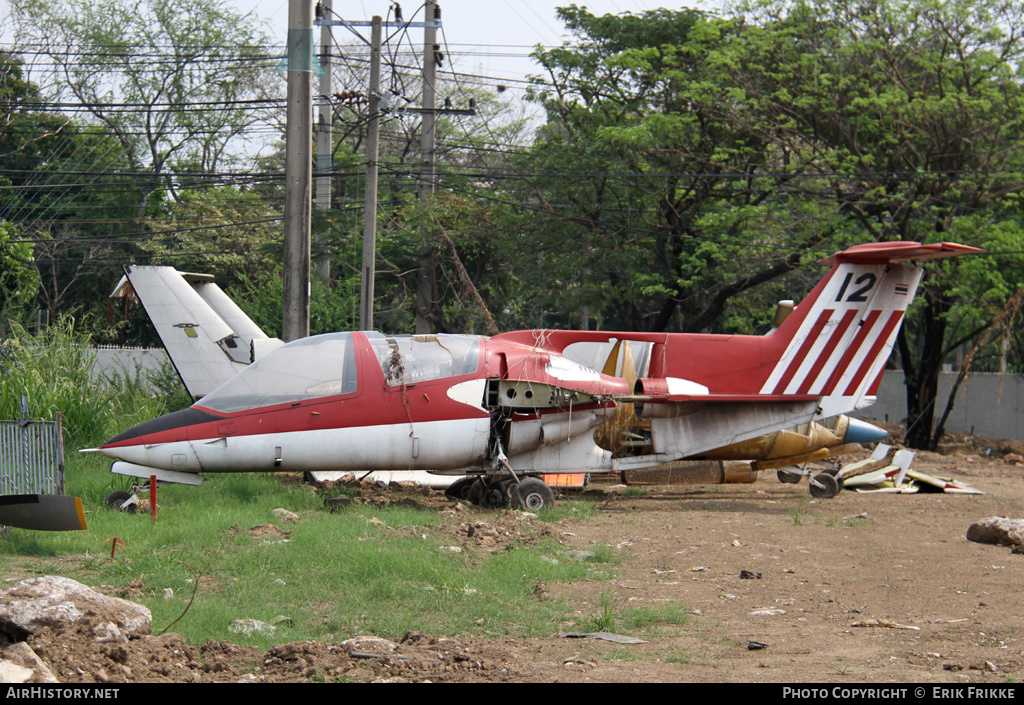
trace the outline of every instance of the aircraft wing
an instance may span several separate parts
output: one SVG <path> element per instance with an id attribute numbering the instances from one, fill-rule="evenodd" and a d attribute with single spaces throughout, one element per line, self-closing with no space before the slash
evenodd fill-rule
<path id="1" fill-rule="evenodd" d="M 193 398 L 200 398 L 233 377 L 263 353 L 281 344 L 279 340 L 269 338 L 212 280 L 210 275 L 182 273 L 168 266 L 132 266 L 125 267 L 125 276 L 111 294 L 111 298 L 135 294 L 146 310 L 176 370 Z"/>

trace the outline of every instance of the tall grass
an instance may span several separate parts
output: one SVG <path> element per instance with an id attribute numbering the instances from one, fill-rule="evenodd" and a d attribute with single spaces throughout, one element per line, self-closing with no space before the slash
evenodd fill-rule
<path id="1" fill-rule="evenodd" d="M 16 325 L 12 326 L 12 338 L 0 342 L 0 419 L 10 419 L 22 417 L 21 398 L 27 396 L 29 416 L 54 421 L 58 413 L 62 413 L 66 446 L 71 449 L 100 444 L 127 427 L 188 403 L 186 394 L 154 397 L 147 391 L 144 380 L 126 376 L 115 379 L 103 379 L 97 374 L 95 357 L 90 351 L 91 342 L 88 336 L 75 331 L 73 319 L 63 319 L 35 337 Z"/>

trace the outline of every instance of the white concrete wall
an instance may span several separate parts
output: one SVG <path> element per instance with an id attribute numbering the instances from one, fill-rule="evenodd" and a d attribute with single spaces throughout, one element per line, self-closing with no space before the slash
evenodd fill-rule
<path id="1" fill-rule="evenodd" d="M 96 359 L 96 370 L 99 375 L 108 378 L 116 375 L 136 380 L 137 374 L 149 375 L 159 373 L 164 364 L 171 364 L 164 348 L 121 348 L 110 346 L 103 346 L 90 349 Z"/>
<path id="2" fill-rule="evenodd" d="M 951 414 L 946 424 L 946 430 L 956 432 L 972 432 L 991 437 L 1024 441 L 1024 376 L 992 373 L 971 373 L 958 390 Z M 903 371 L 885 371 L 876 403 L 856 414 L 862 417 L 897 422 L 906 419 L 906 397 Z M 935 417 L 939 419 L 944 412 L 949 395 L 956 378 L 956 372 L 941 373 Z"/>

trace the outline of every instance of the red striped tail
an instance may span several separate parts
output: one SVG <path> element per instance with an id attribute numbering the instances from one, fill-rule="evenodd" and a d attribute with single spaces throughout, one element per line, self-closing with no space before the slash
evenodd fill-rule
<path id="1" fill-rule="evenodd" d="M 788 345 L 761 389 L 761 394 L 821 396 L 821 417 L 849 412 L 871 403 L 906 310 L 913 298 L 922 275 L 921 268 L 898 263 L 910 259 L 925 259 L 981 251 L 974 248 L 948 243 L 933 245 L 901 243 L 877 243 L 853 248 L 837 254 L 825 261 L 834 265 L 832 270 L 782 326 L 772 334 L 790 338 Z"/>

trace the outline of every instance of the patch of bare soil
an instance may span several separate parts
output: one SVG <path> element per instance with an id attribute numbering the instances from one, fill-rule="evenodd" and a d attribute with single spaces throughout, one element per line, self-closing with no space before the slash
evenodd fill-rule
<path id="1" fill-rule="evenodd" d="M 1024 517 L 1024 467 L 1019 448 L 972 438 L 951 444 L 945 455 L 918 452 L 913 468 L 967 482 L 986 494 L 869 494 L 846 490 L 831 500 L 812 500 L 805 484 L 782 484 L 768 473 L 752 484 L 709 486 L 652 486 L 624 494 L 608 494 L 601 482 L 583 496 L 598 505 L 596 517 L 560 520 L 556 525 L 524 521 L 518 512 L 457 506 L 437 492 L 363 490 L 364 505 L 411 502 L 446 513 L 445 526 L 454 547 L 484 553 L 552 533 L 570 550 L 590 551 L 605 545 L 618 556 L 615 579 L 546 586 L 540 598 L 572 602 L 581 618 L 605 617 L 608 631 L 643 639 L 644 643 L 626 644 L 593 638 L 482 639 L 408 633 L 396 644 L 372 638 L 333 643 L 302 642 L 278 645 L 265 652 L 224 641 L 191 646 L 174 634 L 101 644 L 87 625 L 74 633 L 41 632 L 27 642 L 61 682 L 185 681 L 258 682 L 328 681 L 541 682 L 868 682 L 1001 683 L 1024 678 L 1024 629 L 1021 625 L 1024 555 L 1013 555 L 1009 547 L 968 542 L 964 534 L 972 523 L 989 516 Z M 651 623 L 631 628 L 630 614 L 669 614 L 669 608 L 688 614 L 684 624 Z"/>

